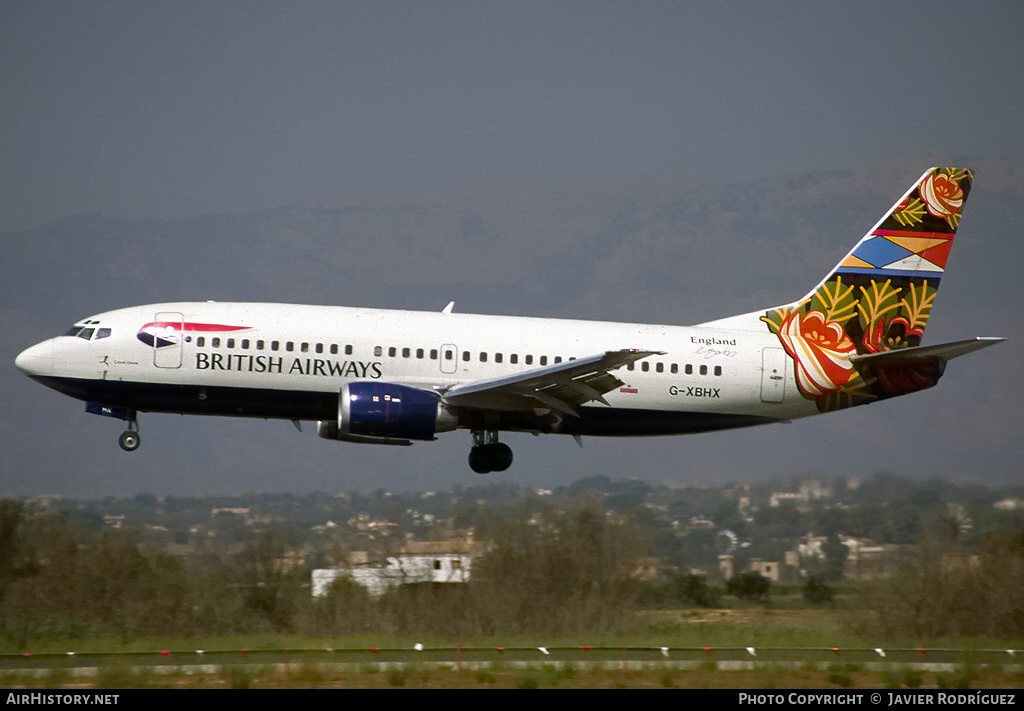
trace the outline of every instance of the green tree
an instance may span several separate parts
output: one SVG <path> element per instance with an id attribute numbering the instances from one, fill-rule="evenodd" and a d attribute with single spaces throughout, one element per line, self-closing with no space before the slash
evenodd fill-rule
<path id="1" fill-rule="evenodd" d="M 834 591 L 822 580 L 816 576 L 810 576 L 803 587 L 803 598 L 806 602 L 814 604 L 829 603 L 833 600 Z"/>
<path id="2" fill-rule="evenodd" d="M 830 582 L 836 582 L 842 580 L 844 575 L 846 562 L 849 552 L 848 547 L 843 544 L 838 534 L 833 533 L 828 536 L 822 546 L 822 551 L 825 557 L 822 573 L 823 579 Z"/>
<path id="3" fill-rule="evenodd" d="M 766 602 L 769 598 L 771 583 L 769 579 L 752 570 L 732 577 L 726 583 L 726 592 L 739 598 L 760 602 Z"/>
<path id="4" fill-rule="evenodd" d="M 713 608 L 720 606 L 721 590 L 708 585 L 703 576 L 686 573 L 678 573 L 671 578 L 671 586 L 676 598 L 705 608 Z"/>

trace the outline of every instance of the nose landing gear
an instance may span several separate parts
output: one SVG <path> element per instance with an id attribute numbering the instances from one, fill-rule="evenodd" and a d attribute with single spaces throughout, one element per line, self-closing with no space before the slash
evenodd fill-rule
<path id="1" fill-rule="evenodd" d="M 471 469 L 477 473 L 499 472 L 508 469 L 513 460 L 513 452 L 508 445 L 498 442 L 498 434 L 496 430 L 472 430 L 474 444 L 470 451 L 468 460 Z"/>
<path id="2" fill-rule="evenodd" d="M 137 411 L 131 408 L 109 405 L 93 402 L 86 402 L 86 413 L 105 416 L 123 420 L 128 423 L 127 428 L 119 437 L 118 443 L 121 449 L 127 452 L 132 452 L 139 448 L 141 440 L 137 418 Z"/>

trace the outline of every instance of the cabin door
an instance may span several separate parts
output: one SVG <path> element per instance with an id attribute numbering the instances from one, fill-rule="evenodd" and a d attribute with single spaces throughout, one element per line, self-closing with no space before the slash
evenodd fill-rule
<path id="1" fill-rule="evenodd" d="M 779 403 L 783 401 L 785 388 L 787 362 L 788 358 L 784 349 L 780 348 L 769 347 L 762 350 L 761 401 L 767 403 Z"/>
<path id="2" fill-rule="evenodd" d="M 182 363 L 183 335 L 183 314 L 176 312 L 160 312 L 155 315 L 153 331 L 154 366 L 162 368 L 180 368 Z"/>

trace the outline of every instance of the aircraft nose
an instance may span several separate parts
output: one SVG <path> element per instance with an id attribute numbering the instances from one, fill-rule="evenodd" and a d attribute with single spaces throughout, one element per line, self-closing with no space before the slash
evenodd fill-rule
<path id="1" fill-rule="evenodd" d="M 20 371 L 29 376 L 48 374 L 52 368 L 52 361 L 53 345 L 51 341 L 45 341 L 28 348 L 23 351 L 16 357 L 15 364 Z"/>

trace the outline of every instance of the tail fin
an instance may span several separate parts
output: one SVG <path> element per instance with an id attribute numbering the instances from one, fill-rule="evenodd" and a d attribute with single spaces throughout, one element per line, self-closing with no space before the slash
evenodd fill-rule
<path id="1" fill-rule="evenodd" d="M 808 301 L 826 284 L 840 277 L 846 276 L 846 283 L 868 280 L 873 282 L 882 279 L 928 281 L 936 289 L 951 249 L 962 211 L 973 181 L 973 171 L 954 168 L 930 168 L 857 244 L 819 285 L 803 298 Z"/>
<path id="2" fill-rule="evenodd" d="M 821 410 L 843 407 L 877 398 L 901 394 L 933 385 L 941 374 L 943 363 L 925 364 L 890 374 L 879 368 L 863 372 L 855 366 L 856 356 L 919 346 L 971 185 L 973 171 L 953 168 L 930 168 L 859 242 L 819 285 L 797 302 L 765 312 L 761 319 L 779 338 L 787 353 L 794 359 L 798 386 L 803 396 L 817 400 Z"/>

